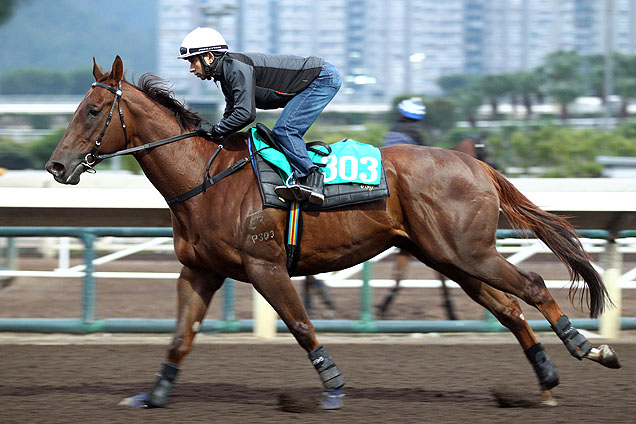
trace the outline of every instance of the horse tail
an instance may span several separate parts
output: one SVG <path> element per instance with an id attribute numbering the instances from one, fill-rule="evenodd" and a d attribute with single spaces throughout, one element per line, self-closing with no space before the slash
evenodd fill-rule
<path id="1" fill-rule="evenodd" d="M 569 293 L 571 302 L 577 290 L 577 282 L 583 280 L 589 290 L 580 300 L 581 304 L 585 301 L 592 317 L 597 317 L 604 309 L 608 294 L 600 276 L 591 264 L 591 257 L 584 249 L 576 234 L 574 227 L 564 218 L 541 209 L 524 196 L 517 188 L 500 173 L 485 163 L 479 161 L 480 165 L 486 170 L 498 193 L 501 210 L 512 228 L 519 229 L 528 229 L 537 238 L 544 242 L 567 268 L 572 282 Z"/>

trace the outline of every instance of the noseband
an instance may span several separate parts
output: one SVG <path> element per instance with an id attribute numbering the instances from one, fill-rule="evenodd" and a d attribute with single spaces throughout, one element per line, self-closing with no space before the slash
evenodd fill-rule
<path id="1" fill-rule="evenodd" d="M 120 80 L 117 90 L 105 84 L 98 82 L 94 82 L 90 87 L 101 87 L 106 89 L 115 95 L 113 102 L 110 109 L 108 117 L 102 130 L 92 150 L 86 155 L 82 164 L 89 170 L 94 170 L 93 167 L 98 159 L 102 158 L 96 155 L 96 154 L 100 146 L 105 133 L 112 119 L 115 106 L 117 103 L 125 142 L 125 149 L 128 145 L 127 132 L 121 103 L 122 93 L 122 86 Z"/>

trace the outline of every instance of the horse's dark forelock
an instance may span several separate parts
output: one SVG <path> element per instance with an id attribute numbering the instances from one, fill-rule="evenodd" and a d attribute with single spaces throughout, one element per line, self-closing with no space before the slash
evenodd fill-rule
<path id="1" fill-rule="evenodd" d="M 169 85 L 169 82 L 151 73 L 144 73 L 138 80 L 135 86 L 154 101 L 165 107 L 174 113 L 177 120 L 183 129 L 190 129 L 194 128 L 201 118 L 198 114 L 190 110 L 183 104 L 174 97 L 174 94 Z"/>

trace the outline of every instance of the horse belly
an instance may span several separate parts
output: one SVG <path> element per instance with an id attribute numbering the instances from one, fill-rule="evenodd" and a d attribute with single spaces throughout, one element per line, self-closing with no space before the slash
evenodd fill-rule
<path id="1" fill-rule="evenodd" d="M 326 272 L 344 269 L 366 261 L 392 246 L 399 234 L 389 225 L 389 220 L 376 216 L 372 219 L 362 211 L 350 211 L 342 212 L 335 211 L 331 212 L 321 212 L 321 219 L 312 219 L 306 216 L 303 223 L 304 227 L 301 244 L 301 256 L 296 269 L 299 273 L 313 273 Z"/>

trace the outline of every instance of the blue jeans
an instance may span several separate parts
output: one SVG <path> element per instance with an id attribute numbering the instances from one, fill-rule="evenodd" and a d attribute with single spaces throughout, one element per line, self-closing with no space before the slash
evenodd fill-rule
<path id="1" fill-rule="evenodd" d="M 308 157 L 303 136 L 327 105 L 337 93 L 341 86 L 342 80 L 340 73 L 332 64 L 325 62 L 320 73 L 312 83 L 304 90 L 298 94 L 286 105 L 272 130 L 282 148 L 298 178 L 306 176 L 314 165 Z"/>

